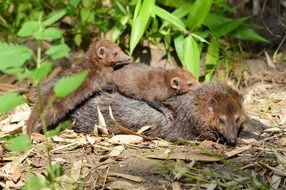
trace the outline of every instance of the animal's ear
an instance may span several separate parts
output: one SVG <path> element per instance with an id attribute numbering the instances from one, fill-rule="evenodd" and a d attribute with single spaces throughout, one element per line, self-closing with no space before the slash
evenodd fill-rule
<path id="1" fill-rule="evenodd" d="M 99 47 L 97 51 L 97 56 L 101 59 L 105 58 L 106 54 L 105 52 L 105 48 L 103 47 Z"/>
<path id="2" fill-rule="evenodd" d="M 212 97 L 213 98 L 209 98 L 207 102 L 207 106 L 208 110 L 212 112 L 214 108 L 215 105 L 218 104 L 217 100 L 216 99 Z"/>
<path id="3" fill-rule="evenodd" d="M 175 77 L 171 79 L 170 83 L 172 88 L 178 90 L 180 89 L 180 78 L 179 77 Z"/>

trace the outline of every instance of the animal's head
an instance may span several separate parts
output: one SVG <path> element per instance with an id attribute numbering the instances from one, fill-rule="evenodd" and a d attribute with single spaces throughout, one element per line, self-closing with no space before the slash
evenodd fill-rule
<path id="1" fill-rule="evenodd" d="M 108 66 L 115 66 L 124 64 L 128 64 L 130 61 L 130 60 L 129 56 L 124 53 L 119 46 L 107 40 L 103 39 L 104 40 L 101 40 L 94 42 L 91 44 L 87 53 L 89 60 L 93 62 L 94 63 L 103 65 Z"/>
<path id="2" fill-rule="evenodd" d="M 242 128 L 245 118 L 242 112 L 242 96 L 236 91 L 230 88 L 225 93 L 221 93 L 213 94 L 207 101 L 207 111 L 209 112 L 213 129 L 215 131 L 222 135 L 225 140 L 227 145 L 235 146 L 237 142 L 237 138 Z"/>
<path id="3" fill-rule="evenodd" d="M 167 80 L 169 80 L 172 89 L 176 90 L 177 94 L 185 93 L 194 90 L 199 84 L 199 83 L 192 74 L 182 69 L 170 69 L 172 70 L 168 70 L 167 76 Z"/>

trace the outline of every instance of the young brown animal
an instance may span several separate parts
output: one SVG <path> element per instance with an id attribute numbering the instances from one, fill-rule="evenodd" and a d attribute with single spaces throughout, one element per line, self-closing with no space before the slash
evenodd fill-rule
<path id="1" fill-rule="evenodd" d="M 194 77 L 191 73 L 179 68 L 174 69 L 166 70 L 162 68 L 151 67 L 146 65 L 140 64 L 130 64 L 121 69 L 114 72 L 113 75 L 113 83 L 116 84 L 118 91 L 127 96 L 139 100 L 143 100 L 153 107 L 165 114 L 166 118 L 173 120 L 172 112 L 162 104 L 162 100 L 163 101 L 172 96 L 185 93 L 191 91 L 199 85 L 198 81 Z"/>
<path id="2" fill-rule="evenodd" d="M 174 112 L 174 122 L 168 123 L 163 114 L 154 109 L 144 102 L 128 98 L 118 93 L 109 94 L 105 93 L 90 99 L 84 104 L 75 110 L 71 116 L 75 124 L 75 132 L 83 132 L 87 133 L 93 131 L 94 124 L 98 121 L 97 116 L 96 107 L 99 106 L 102 113 L 111 132 L 116 133 L 120 132 L 113 126 L 113 122 L 109 118 L 109 106 L 111 106 L 113 114 L 117 121 L 127 128 L 135 131 L 139 130 L 142 126 L 149 125 L 154 126 L 145 134 L 151 137 L 159 137 L 171 141 L 175 141 L 178 137 L 190 140 L 198 139 L 203 140 L 207 139 L 212 140 L 216 140 L 219 138 L 225 139 L 227 145 L 235 146 L 239 133 L 247 122 L 243 113 L 242 104 L 242 97 L 239 92 L 227 85 L 219 82 L 209 82 L 211 83 L 202 84 L 196 89 L 190 93 L 187 93 L 180 96 L 174 96 L 164 101 L 164 105 L 168 105 Z M 249 117 L 247 120 L 251 120 Z"/>
<path id="3" fill-rule="evenodd" d="M 52 103 L 50 109 L 47 110 L 45 117 L 47 127 L 56 123 L 61 119 L 70 111 L 74 109 L 77 105 L 81 103 L 88 98 L 97 91 L 103 90 L 108 84 L 110 80 L 110 76 L 113 71 L 113 66 L 120 64 L 127 64 L 129 61 L 129 57 L 116 45 L 107 40 L 100 40 L 91 44 L 82 61 L 78 63 L 72 68 L 62 73 L 61 76 L 43 85 L 41 90 L 41 94 L 43 99 L 42 104 L 43 105 L 47 106 L 54 95 L 53 88 L 56 81 L 61 77 L 79 73 L 85 70 L 89 70 L 88 76 L 80 87 L 69 95 L 64 98 L 55 99 Z M 30 136 L 32 132 L 37 132 L 42 129 L 40 117 L 39 103 L 36 103 L 29 118 L 27 122 L 27 134 Z"/>

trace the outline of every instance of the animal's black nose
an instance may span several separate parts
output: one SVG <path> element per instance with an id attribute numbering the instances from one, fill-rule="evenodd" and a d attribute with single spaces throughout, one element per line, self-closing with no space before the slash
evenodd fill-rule
<path id="1" fill-rule="evenodd" d="M 226 141 L 227 145 L 235 147 L 237 142 L 237 139 L 227 139 L 227 143 Z"/>

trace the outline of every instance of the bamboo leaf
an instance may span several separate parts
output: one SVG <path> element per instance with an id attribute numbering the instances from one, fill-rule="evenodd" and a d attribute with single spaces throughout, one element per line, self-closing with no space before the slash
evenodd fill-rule
<path id="1" fill-rule="evenodd" d="M 190 13 L 189 13 L 187 21 L 188 25 L 192 31 L 200 27 L 206 18 L 210 11 L 213 1 L 214 0 L 196 0 L 194 4 L 191 9 Z"/>
<path id="2" fill-rule="evenodd" d="M 186 32 L 186 29 L 184 23 L 178 18 L 172 14 L 159 7 L 155 5 L 152 10 L 152 13 L 158 16 L 167 21 L 173 25 L 178 29 L 184 32 Z"/>
<path id="3" fill-rule="evenodd" d="M 137 10 L 135 8 L 135 15 L 133 19 L 132 30 L 131 28 L 130 47 L 130 53 L 132 54 L 136 46 L 143 35 L 147 27 L 148 22 L 150 18 L 151 13 L 155 3 L 155 0 L 144 0 L 141 7 L 137 18 L 136 16 L 136 12 Z M 138 2 L 142 2 L 139 0 L 138 0 Z M 137 9 L 137 6 L 136 7 Z"/>
<path id="4" fill-rule="evenodd" d="M 238 30 L 234 32 L 234 36 L 239 39 L 244 40 L 248 40 L 258 42 L 262 42 L 269 43 L 269 41 L 261 36 L 251 29 L 250 28 L 246 28 L 242 27 L 244 28 L 238 29 Z"/>
<path id="5" fill-rule="evenodd" d="M 200 50 L 197 43 L 193 37 L 194 36 L 189 35 L 186 39 L 185 37 L 183 48 L 183 64 L 188 71 L 189 71 L 198 79 L 200 72 Z"/>
<path id="6" fill-rule="evenodd" d="M 180 60 L 183 65 L 185 64 L 183 64 L 184 60 L 184 53 L 183 55 L 184 51 L 183 52 L 184 44 L 184 37 L 185 36 L 181 35 L 179 36 L 174 39 L 174 43 L 175 49 Z"/>
<path id="7" fill-rule="evenodd" d="M 217 35 L 215 36 L 220 37 L 230 33 L 231 32 L 236 29 L 244 23 L 248 18 L 249 17 L 245 17 L 245 18 L 236 19 L 225 22 L 224 24 L 219 26 L 213 30 L 214 35 Z"/>

